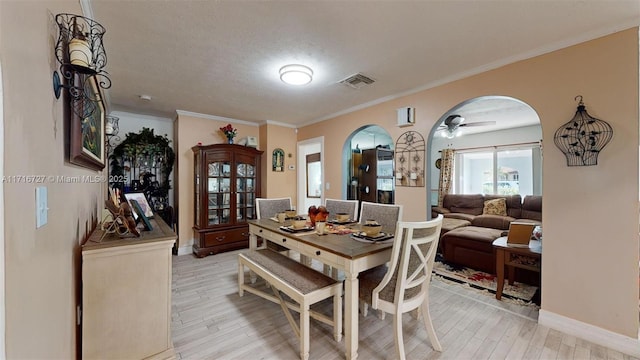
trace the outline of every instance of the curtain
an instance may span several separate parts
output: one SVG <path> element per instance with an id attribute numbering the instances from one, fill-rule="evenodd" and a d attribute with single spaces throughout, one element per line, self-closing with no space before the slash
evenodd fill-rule
<path id="1" fill-rule="evenodd" d="M 439 184 L 438 191 L 438 206 L 443 206 L 443 201 L 444 195 L 449 193 L 451 191 L 453 171 L 454 165 L 454 161 L 455 149 L 443 149 L 441 157 L 441 163 Z"/>

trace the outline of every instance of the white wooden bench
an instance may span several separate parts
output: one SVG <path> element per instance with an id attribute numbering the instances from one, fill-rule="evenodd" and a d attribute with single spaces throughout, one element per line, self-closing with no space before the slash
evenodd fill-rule
<path id="1" fill-rule="evenodd" d="M 309 317 L 333 326 L 335 340 L 339 342 L 342 336 L 342 283 L 275 251 L 268 249 L 261 249 L 239 254 L 238 259 L 238 287 L 239 295 L 243 296 L 245 290 L 281 305 L 286 316 L 300 342 L 300 353 L 301 359 L 305 360 L 309 359 Z M 273 290 L 275 296 L 265 292 L 255 287 L 245 283 L 245 266 L 267 282 Z M 333 318 L 317 312 L 310 310 L 310 305 L 333 296 Z M 300 318 L 298 327 L 289 309 L 299 312 Z M 297 303 L 284 300 L 280 293 L 281 292 Z"/>

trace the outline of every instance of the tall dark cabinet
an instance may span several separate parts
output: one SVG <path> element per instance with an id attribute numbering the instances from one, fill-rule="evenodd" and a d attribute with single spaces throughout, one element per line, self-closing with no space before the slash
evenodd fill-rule
<path id="1" fill-rule="evenodd" d="M 195 222 L 193 228 L 197 235 L 193 247 L 194 254 L 199 257 L 240 248 L 248 247 L 249 234 L 247 220 L 256 218 L 255 199 L 260 196 L 260 157 L 263 152 L 255 149 L 239 145 L 229 144 L 216 144 L 212 145 L 191 147 L 194 154 L 194 210 Z"/>
<path id="2" fill-rule="evenodd" d="M 394 184 L 393 163 L 394 155 L 393 150 L 378 148 L 371 149 L 362 150 L 362 156 L 361 165 L 369 166 L 367 170 L 362 170 L 360 188 L 360 200 L 385 204 L 394 204 Z"/>

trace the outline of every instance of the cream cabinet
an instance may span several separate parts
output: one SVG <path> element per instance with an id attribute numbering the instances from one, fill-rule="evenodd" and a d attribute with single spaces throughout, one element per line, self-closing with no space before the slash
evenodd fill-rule
<path id="1" fill-rule="evenodd" d="M 171 336 L 171 304 L 172 248 L 177 236 L 157 215 L 150 221 L 153 227 L 152 231 L 141 231 L 141 237 L 123 238 L 110 234 L 100 241 L 102 230 L 96 230 L 82 247 L 82 359 L 170 359 L 175 358 Z"/>

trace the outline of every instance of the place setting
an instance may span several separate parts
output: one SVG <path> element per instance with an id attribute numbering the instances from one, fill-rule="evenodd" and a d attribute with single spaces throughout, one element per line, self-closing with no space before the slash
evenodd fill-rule
<path id="1" fill-rule="evenodd" d="M 358 241 L 370 243 L 386 243 L 393 242 L 394 234 L 388 234 L 382 231 L 382 226 L 377 221 L 373 220 L 366 220 L 365 224 L 361 225 L 360 231 L 351 234 L 351 238 Z"/>

